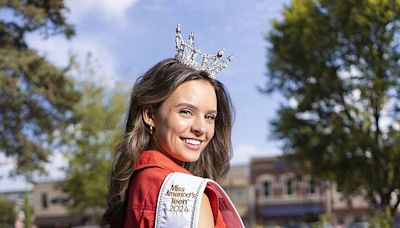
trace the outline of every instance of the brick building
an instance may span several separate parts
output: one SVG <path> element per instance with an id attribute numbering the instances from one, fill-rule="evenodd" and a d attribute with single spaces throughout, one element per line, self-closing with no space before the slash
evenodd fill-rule
<path id="1" fill-rule="evenodd" d="M 347 224 L 365 221 L 370 217 L 370 206 L 367 201 L 360 197 L 356 197 L 346 201 L 337 190 L 334 184 L 330 184 L 325 181 L 319 181 L 301 170 L 295 163 L 289 163 L 278 157 L 267 157 L 265 158 L 253 158 L 250 165 L 250 184 L 254 186 L 255 204 L 255 215 L 257 224 L 268 225 L 285 225 L 310 224 L 318 221 L 321 215 L 325 214 L 329 218 L 333 224 Z"/>

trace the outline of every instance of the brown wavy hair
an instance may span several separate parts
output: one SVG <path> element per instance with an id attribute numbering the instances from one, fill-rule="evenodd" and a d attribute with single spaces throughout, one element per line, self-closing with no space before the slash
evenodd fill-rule
<path id="1" fill-rule="evenodd" d="M 217 100 L 217 115 L 215 123 L 215 134 L 196 162 L 189 163 L 185 163 L 184 166 L 195 175 L 212 179 L 217 181 L 226 174 L 229 168 L 229 161 L 232 154 L 231 135 L 231 131 L 233 119 L 233 112 L 231 100 L 223 84 L 215 79 L 210 78 L 207 72 L 195 70 L 181 63 L 174 59 L 167 59 L 158 63 L 150 69 L 142 76 L 138 78 L 131 93 L 130 106 L 127 117 L 125 135 L 115 151 L 111 174 L 108 202 L 108 208 L 104 216 L 104 224 L 108 224 L 112 227 L 121 227 L 124 225 L 125 215 L 127 208 L 127 199 L 129 182 L 133 173 L 133 168 L 141 152 L 150 149 L 155 149 L 151 140 L 150 130 L 144 121 L 142 114 L 145 108 L 152 108 L 157 109 L 170 95 L 178 86 L 185 82 L 193 80 L 204 80 L 209 82 L 215 89 Z"/>

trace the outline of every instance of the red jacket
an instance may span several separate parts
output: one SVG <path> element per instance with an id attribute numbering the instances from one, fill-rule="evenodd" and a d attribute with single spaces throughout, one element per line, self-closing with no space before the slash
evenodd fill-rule
<path id="1" fill-rule="evenodd" d="M 147 228 L 154 227 L 155 216 L 157 203 L 158 194 L 162 184 L 167 175 L 173 172 L 178 172 L 190 174 L 190 172 L 159 151 L 150 150 L 148 151 L 144 151 L 139 157 L 137 164 L 136 164 L 129 188 L 128 205 L 125 223 L 125 228 Z M 221 214 L 216 190 L 211 185 L 207 185 L 205 192 L 209 198 L 214 218 L 215 226 L 219 228 L 226 227 L 225 223 Z"/>

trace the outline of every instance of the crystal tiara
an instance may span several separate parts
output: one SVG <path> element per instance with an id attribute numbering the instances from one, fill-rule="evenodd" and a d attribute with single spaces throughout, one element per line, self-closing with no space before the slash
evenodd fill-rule
<path id="1" fill-rule="evenodd" d="M 176 40 L 176 52 L 175 59 L 184 64 L 196 70 L 202 70 L 207 72 L 211 78 L 215 79 L 215 75 L 227 67 L 229 62 L 233 59 L 233 56 L 229 56 L 229 57 L 225 59 L 221 59 L 224 53 L 224 49 L 219 50 L 216 55 L 210 55 L 196 48 L 194 44 L 194 34 L 190 33 L 188 40 L 184 40 L 181 34 L 181 29 L 180 24 L 177 24 L 175 42 Z"/>

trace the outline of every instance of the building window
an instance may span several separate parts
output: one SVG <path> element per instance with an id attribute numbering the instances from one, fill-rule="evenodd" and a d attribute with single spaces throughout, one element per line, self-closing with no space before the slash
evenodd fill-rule
<path id="1" fill-rule="evenodd" d="M 256 182 L 257 182 L 257 186 L 259 193 L 260 198 L 261 198 L 264 200 L 269 200 L 274 194 L 273 189 L 273 185 L 275 182 L 275 178 L 273 175 L 269 174 L 263 174 L 259 176 L 258 175 Z"/>
<path id="2" fill-rule="evenodd" d="M 294 191 L 294 180 L 290 178 L 290 180 L 289 178 L 286 182 L 286 195 L 293 195 Z"/>
<path id="3" fill-rule="evenodd" d="M 53 199 L 52 197 L 51 203 L 54 204 L 64 205 L 64 206 L 68 204 L 69 198 L 65 197 L 54 197 Z"/>
<path id="4" fill-rule="evenodd" d="M 44 191 L 41 195 L 41 199 L 42 207 L 46 209 L 47 207 L 48 209 L 48 199 L 46 191 L 45 193 Z"/>
<path id="5" fill-rule="evenodd" d="M 315 180 L 312 178 L 309 180 L 309 193 L 311 194 L 315 194 L 317 193 L 317 189 L 315 188 L 317 188 Z"/>
<path id="6" fill-rule="evenodd" d="M 262 187 L 262 193 L 264 197 L 269 197 L 271 194 L 271 183 L 268 181 L 264 181 L 262 185 L 263 189 Z"/>

